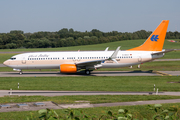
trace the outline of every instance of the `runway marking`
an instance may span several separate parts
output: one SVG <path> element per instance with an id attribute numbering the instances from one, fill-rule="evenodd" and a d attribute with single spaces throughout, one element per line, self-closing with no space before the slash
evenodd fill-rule
<path id="1" fill-rule="evenodd" d="M 173 76 L 170 74 L 158 71 L 156 71 L 154 72 L 162 76 Z"/>

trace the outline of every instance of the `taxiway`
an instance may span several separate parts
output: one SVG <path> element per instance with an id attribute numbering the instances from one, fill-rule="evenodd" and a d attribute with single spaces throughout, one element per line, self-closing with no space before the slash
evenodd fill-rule
<path id="1" fill-rule="evenodd" d="M 180 96 L 180 92 L 159 92 L 157 93 L 152 91 L 148 92 L 121 92 L 105 91 L 51 91 L 35 90 L 0 90 L 0 95 L 1 97 L 6 96 L 16 95 L 21 96 L 59 96 L 76 95 L 167 95 Z"/>
<path id="2" fill-rule="evenodd" d="M 91 76 L 180 76 L 180 71 L 154 71 L 156 72 L 148 71 L 144 71 L 139 70 L 135 71 L 92 71 L 90 75 Z M 54 72 L 48 71 L 50 72 L 23 72 L 23 74 L 21 75 L 17 72 L 0 72 L 0 77 L 50 77 L 54 76 L 55 77 L 60 76 L 58 77 L 65 76 L 88 76 L 86 75 L 85 75 L 83 71 L 82 72 L 78 72 L 73 74 L 66 74 L 58 72 Z"/>

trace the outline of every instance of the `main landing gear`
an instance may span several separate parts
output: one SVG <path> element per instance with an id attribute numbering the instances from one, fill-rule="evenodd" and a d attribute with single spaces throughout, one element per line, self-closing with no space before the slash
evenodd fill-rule
<path id="1" fill-rule="evenodd" d="M 18 73 L 21 75 L 24 73 L 21 71 Z"/>
<path id="2" fill-rule="evenodd" d="M 92 71 L 88 70 L 85 70 L 85 74 L 88 75 L 92 74 L 90 72 Z"/>

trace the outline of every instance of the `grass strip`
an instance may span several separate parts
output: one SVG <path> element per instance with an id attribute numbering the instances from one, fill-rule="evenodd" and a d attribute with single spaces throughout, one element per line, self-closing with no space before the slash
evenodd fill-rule
<path id="1" fill-rule="evenodd" d="M 120 109 L 126 109 L 132 114 L 134 118 L 137 118 L 141 120 L 144 118 L 147 118 L 149 120 L 153 118 L 153 114 L 154 115 L 156 114 L 154 110 L 149 110 L 147 106 L 148 105 L 138 105 L 134 106 L 123 106 L 109 107 L 105 107 L 89 108 L 85 108 L 77 109 L 81 111 L 82 111 L 88 115 L 94 115 L 100 117 L 102 115 L 108 113 L 106 112 L 110 110 L 114 113 L 118 113 L 116 112 Z M 37 111 L 22 111 L 20 112 L 10 112 L 0 113 L 0 119 L 3 120 L 24 120 L 28 117 L 26 116 L 30 116 L 30 112 L 31 112 L 34 117 L 35 115 L 37 119 L 39 116 L 38 112 Z M 169 104 L 161 104 L 163 105 L 163 109 L 166 109 L 172 106 L 178 107 L 179 108 L 180 107 L 180 103 L 173 103 Z M 57 109 L 59 110 L 54 110 L 56 111 L 58 115 L 62 116 L 66 116 L 65 111 L 64 109 Z M 180 113 L 180 110 L 178 109 L 178 113 Z"/>
<path id="2" fill-rule="evenodd" d="M 0 85 L 0 89 L 3 90 L 10 90 L 12 87 L 13 91 L 19 89 L 17 88 L 18 82 L 20 85 L 20 89 L 18 90 L 50 90 L 69 91 L 138 91 L 153 91 L 153 89 L 154 83 L 159 90 L 160 91 L 180 91 L 179 86 L 180 77 L 178 76 L 150 76 L 152 77 L 146 76 L 108 76 L 110 77 L 102 76 L 83 76 L 79 77 L 1 77 L 0 80 L 1 84 Z"/>
<path id="3" fill-rule="evenodd" d="M 109 50 L 114 50 L 119 46 L 121 46 L 121 49 L 124 50 L 130 49 L 141 45 L 145 42 L 146 39 L 141 39 L 137 40 L 127 40 L 111 42 L 107 43 L 99 44 L 88 45 L 76 46 L 67 47 L 51 48 L 37 48 L 21 49 L 1 49 L 0 52 L 25 52 L 42 51 L 71 51 L 84 50 L 82 51 L 87 50 L 105 50 L 106 47 L 110 47 Z M 169 40 L 165 40 L 163 49 L 180 49 L 180 42 L 173 43 L 168 41 Z M 179 39 L 175 39 L 178 41 L 179 41 Z"/>
<path id="4" fill-rule="evenodd" d="M 1 104 L 12 103 L 17 103 L 34 102 L 51 101 L 52 101 L 58 104 L 62 104 L 79 103 L 75 101 L 87 101 L 92 104 L 101 103 L 106 103 L 123 102 L 141 101 L 152 100 L 158 100 L 175 99 L 180 99 L 180 96 L 176 96 L 158 95 L 79 95 L 75 96 L 55 96 L 51 97 L 45 96 L 9 96 L 1 97 L 0 102 Z"/>

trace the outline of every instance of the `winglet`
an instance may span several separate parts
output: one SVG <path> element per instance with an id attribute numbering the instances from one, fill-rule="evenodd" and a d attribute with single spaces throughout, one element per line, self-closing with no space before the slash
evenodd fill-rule
<path id="1" fill-rule="evenodd" d="M 169 20 L 163 20 L 160 24 L 155 30 L 144 43 L 145 44 L 140 45 L 142 46 L 137 47 L 127 50 L 128 51 L 162 51 L 162 50 L 164 43 L 165 38 L 167 29 L 168 27 Z"/>
<path id="2" fill-rule="evenodd" d="M 121 46 L 119 46 L 114 52 L 111 56 L 110 59 L 116 59 L 116 57 Z"/>
<path id="3" fill-rule="evenodd" d="M 104 50 L 107 51 L 108 51 L 109 47 L 108 47 Z"/>

